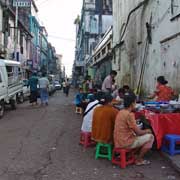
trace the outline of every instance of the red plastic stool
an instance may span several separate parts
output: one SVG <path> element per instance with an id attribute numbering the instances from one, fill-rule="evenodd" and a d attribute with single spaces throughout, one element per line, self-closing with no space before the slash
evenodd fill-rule
<path id="1" fill-rule="evenodd" d="M 134 152 L 132 149 L 128 150 L 128 149 L 114 148 L 113 150 L 112 159 L 112 163 L 121 167 L 122 168 L 126 168 L 127 165 L 133 164 L 135 163 L 135 159 Z"/>
<path id="2" fill-rule="evenodd" d="M 91 133 L 89 132 L 85 132 L 81 131 L 80 136 L 80 140 L 79 144 L 83 145 L 85 148 L 95 145 L 96 145 L 96 141 L 95 143 L 92 139 L 91 141 Z"/>

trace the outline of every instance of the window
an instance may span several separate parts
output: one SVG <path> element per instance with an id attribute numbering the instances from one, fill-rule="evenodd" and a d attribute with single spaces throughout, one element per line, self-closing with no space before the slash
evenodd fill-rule
<path id="1" fill-rule="evenodd" d="M 173 17 L 175 17 L 179 15 L 180 15 L 180 0 L 171 0 L 171 13 Z"/>
<path id="2" fill-rule="evenodd" d="M 13 70 L 12 66 L 6 66 L 8 77 L 13 76 Z"/>
<path id="3" fill-rule="evenodd" d="M 103 48 L 102 53 L 103 56 L 106 52 L 106 48 Z"/>
<path id="4" fill-rule="evenodd" d="M 108 50 L 111 50 L 111 43 L 108 43 Z"/>

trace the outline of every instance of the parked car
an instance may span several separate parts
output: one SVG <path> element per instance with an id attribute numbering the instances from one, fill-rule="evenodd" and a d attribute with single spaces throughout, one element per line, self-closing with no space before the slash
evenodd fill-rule
<path id="1" fill-rule="evenodd" d="M 16 109 L 16 105 L 18 101 L 19 102 L 22 103 L 24 99 L 23 94 L 23 86 L 22 75 L 22 71 L 21 66 L 19 62 L 1 59 L 0 60 L 0 118 L 2 118 L 4 114 L 5 105 L 10 104 L 12 109 Z"/>
<path id="2" fill-rule="evenodd" d="M 60 81 L 55 80 L 57 81 L 54 81 L 54 86 L 56 90 L 61 90 L 62 89 L 62 85 L 58 82 Z"/>
<path id="3" fill-rule="evenodd" d="M 23 93 L 24 99 L 27 99 L 30 95 L 30 86 L 28 85 L 28 81 L 29 80 L 25 79 L 23 81 Z"/>
<path id="4" fill-rule="evenodd" d="M 48 91 L 49 89 L 49 95 L 51 96 L 56 90 L 54 84 L 51 82 L 50 81 L 49 87 Z"/>

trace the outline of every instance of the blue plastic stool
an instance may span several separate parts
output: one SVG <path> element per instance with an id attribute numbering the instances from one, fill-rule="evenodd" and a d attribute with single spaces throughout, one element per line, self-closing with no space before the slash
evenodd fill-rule
<path id="1" fill-rule="evenodd" d="M 166 135 L 165 136 L 163 140 L 163 144 L 161 149 L 162 151 L 167 153 L 171 155 L 172 156 L 176 154 L 180 154 L 180 149 L 176 149 L 176 143 L 179 142 L 180 142 L 180 135 L 168 134 Z"/>

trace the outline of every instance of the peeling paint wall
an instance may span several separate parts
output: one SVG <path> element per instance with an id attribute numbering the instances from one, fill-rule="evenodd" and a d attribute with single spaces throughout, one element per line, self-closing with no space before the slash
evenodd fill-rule
<path id="1" fill-rule="evenodd" d="M 180 13 L 180 1 L 173 1 L 177 4 L 172 4 L 172 0 L 149 0 L 147 4 L 143 6 L 138 9 L 131 15 L 126 31 L 125 35 L 122 40 L 124 43 L 120 46 L 114 49 L 114 54 L 113 69 L 118 70 L 118 75 L 117 80 L 119 85 L 128 84 L 132 86 L 135 89 L 137 86 L 142 66 L 143 60 L 145 57 L 145 69 L 143 79 L 143 84 L 142 88 L 144 92 L 148 93 L 152 93 L 154 90 L 156 81 L 156 77 L 160 75 L 164 75 L 167 79 L 169 81 L 169 85 L 176 89 L 180 89 L 180 68 L 180 49 L 179 51 L 180 43 L 180 17 L 176 16 Z M 139 2 L 141 2 L 144 0 L 113 0 L 113 12 L 114 20 L 113 24 L 114 28 L 113 41 L 114 48 L 120 41 L 122 32 L 124 28 L 124 24 L 127 20 L 129 12 L 137 6 Z M 148 43 L 147 47 L 147 51 L 145 51 L 147 34 L 146 23 L 148 22 L 151 26 L 152 44 Z"/>

